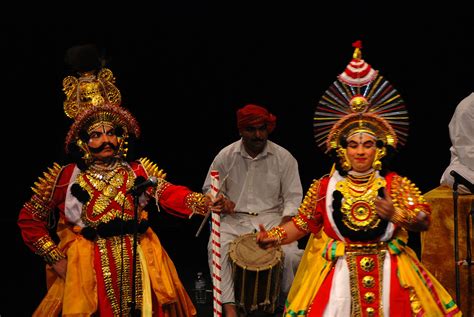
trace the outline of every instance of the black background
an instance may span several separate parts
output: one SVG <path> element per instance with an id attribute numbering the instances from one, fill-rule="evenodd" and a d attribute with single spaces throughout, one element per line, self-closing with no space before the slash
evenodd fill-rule
<path id="1" fill-rule="evenodd" d="M 407 145 L 400 150 L 395 166 L 400 173 L 408 176 L 425 192 L 437 187 L 442 173 L 449 162 L 449 138 L 447 126 L 457 103 L 474 90 L 474 24 L 469 10 L 453 4 L 415 11 L 411 6 L 392 3 L 383 8 L 363 3 L 349 5 L 337 2 L 321 5 L 289 4 L 228 2 L 225 6 L 193 1 L 161 3 L 153 10 L 134 6 L 124 15 L 115 15 L 111 12 L 57 21 L 53 19 L 34 22 L 2 23 L 0 31 L 2 69 L 2 113 L 3 205 L 1 214 L 4 280 L 1 284 L 0 316 L 29 316 L 45 293 L 43 261 L 23 245 L 16 223 L 18 211 L 31 194 L 30 186 L 53 162 L 66 163 L 63 151 L 64 138 L 72 121 L 63 114 L 62 79 L 69 73 L 63 62 L 65 50 L 73 45 L 94 42 L 107 57 L 107 65 L 114 73 L 126 107 L 137 117 L 142 129 L 141 153 L 155 162 L 168 173 L 168 180 L 199 191 L 211 161 L 219 149 L 238 138 L 234 112 L 247 103 L 262 104 L 277 116 L 277 128 L 270 138 L 291 151 L 298 161 L 303 187 L 307 189 L 312 180 L 327 172 L 331 163 L 314 144 L 312 128 L 314 108 L 320 97 L 350 61 L 353 50 L 351 43 L 359 39 L 363 41 L 362 57 L 389 80 L 404 98 L 410 115 L 410 133 Z M 153 215 L 154 226 L 183 279 L 190 280 L 198 270 L 207 271 L 206 255 L 207 227 L 198 239 L 194 237 L 201 219 L 180 219 L 163 213 Z"/>

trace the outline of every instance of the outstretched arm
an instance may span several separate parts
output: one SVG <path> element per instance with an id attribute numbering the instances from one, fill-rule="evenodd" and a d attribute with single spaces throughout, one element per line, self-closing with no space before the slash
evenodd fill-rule
<path id="1" fill-rule="evenodd" d="M 301 205 L 299 206 L 297 215 L 291 217 L 283 217 L 281 224 L 267 231 L 262 224 L 259 225 L 260 231 L 258 232 L 256 240 L 261 248 L 265 249 L 282 244 L 288 244 L 297 240 L 303 237 L 310 232 L 318 232 L 322 227 L 323 220 L 321 214 L 316 211 L 316 206 L 318 202 L 320 180 L 314 180 Z"/>
<path id="2" fill-rule="evenodd" d="M 261 248 L 266 249 L 280 245 L 284 244 L 288 244 L 301 238 L 305 236 L 306 232 L 302 231 L 296 227 L 293 221 L 289 221 L 280 226 L 276 226 L 268 231 L 267 232 L 262 224 L 259 225 L 260 230 L 257 234 L 256 241 Z"/>

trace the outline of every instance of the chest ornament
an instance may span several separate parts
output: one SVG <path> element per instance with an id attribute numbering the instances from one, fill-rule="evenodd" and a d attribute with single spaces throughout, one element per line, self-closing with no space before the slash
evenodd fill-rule
<path id="1" fill-rule="evenodd" d="M 381 220 L 376 211 L 375 206 L 375 200 L 378 194 L 379 189 L 385 187 L 386 183 L 385 179 L 379 178 L 375 178 L 375 173 L 373 173 L 367 178 L 357 178 L 350 175 L 336 184 L 336 190 L 340 191 L 343 197 L 343 200 L 341 205 L 342 221 L 348 228 L 354 231 L 366 230 L 376 228 L 379 224 Z"/>

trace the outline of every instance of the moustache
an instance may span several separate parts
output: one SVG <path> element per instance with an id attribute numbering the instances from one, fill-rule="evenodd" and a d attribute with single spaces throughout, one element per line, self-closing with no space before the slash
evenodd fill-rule
<path id="1" fill-rule="evenodd" d="M 107 145 L 115 151 L 117 147 L 113 144 L 109 142 L 105 142 L 100 145 L 100 146 L 96 148 L 90 147 L 89 148 L 92 153 L 99 153 L 104 150 Z"/>

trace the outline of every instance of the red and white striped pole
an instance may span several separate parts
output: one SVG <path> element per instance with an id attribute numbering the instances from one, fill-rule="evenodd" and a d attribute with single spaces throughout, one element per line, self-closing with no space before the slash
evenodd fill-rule
<path id="1" fill-rule="evenodd" d="M 213 292 L 213 306 L 214 316 L 222 317 L 221 285 L 221 273 L 220 232 L 220 214 L 218 213 L 212 212 L 212 223 L 211 227 L 212 247 L 212 270 Z M 219 191 L 219 172 L 216 170 L 211 170 L 210 173 L 211 178 L 210 187 L 210 193 L 213 198 L 217 198 Z"/>

